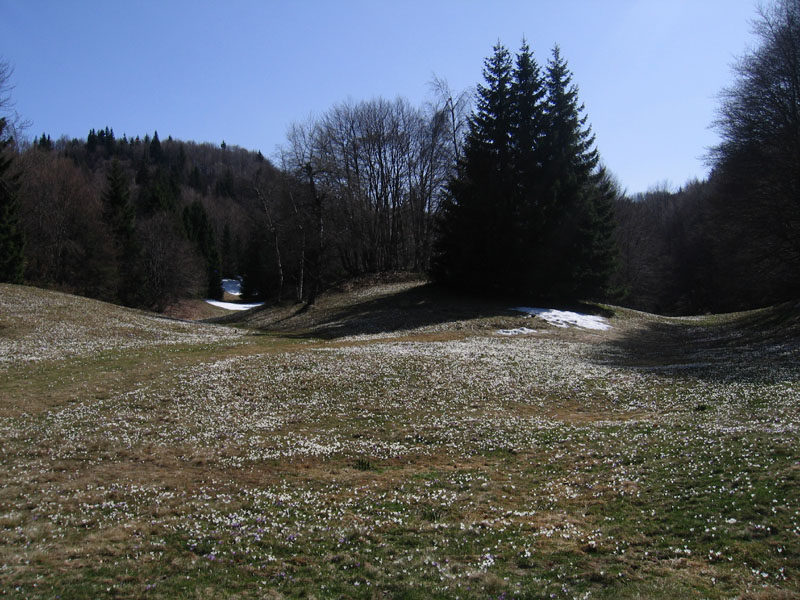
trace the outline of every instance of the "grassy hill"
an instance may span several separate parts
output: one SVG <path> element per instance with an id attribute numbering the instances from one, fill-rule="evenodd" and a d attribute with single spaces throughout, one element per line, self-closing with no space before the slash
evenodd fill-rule
<path id="1" fill-rule="evenodd" d="M 563 329 L 507 309 L 515 303 L 464 300 L 416 281 L 394 280 L 341 287 L 305 311 L 293 306 L 258 309 L 225 317 L 222 324 L 177 321 L 75 297 L 18 286 L 0 286 L 0 588 L 12 597 L 376 598 L 544 598 L 788 598 L 800 595 L 800 447 L 800 310 L 794 305 L 732 315 L 671 319 L 610 307 L 596 307 L 612 327 L 606 331 Z M 523 326 L 533 333 L 502 336 L 499 331 Z"/>

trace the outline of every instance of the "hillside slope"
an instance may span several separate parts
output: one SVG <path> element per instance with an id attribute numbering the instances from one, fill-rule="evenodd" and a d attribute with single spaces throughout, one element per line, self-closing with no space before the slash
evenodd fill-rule
<path id="1" fill-rule="evenodd" d="M 80 298 L 14 286 L 0 286 L 0 343 L 5 361 L 0 378 L 0 588 L 26 598 L 128 597 L 133 598 L 542 598 L 794 598 L 800 590 L 800 362 L 795 305 L 750 313 L 675 320 L 606 306 L 609 330 L 562 328 L 509 310 L 507 304 L 461 299 L 414 282 L 387 282 L 334 290 L 313 309 L 277 308 L 237 316 L 249 329 L 173 321 Z M 503 335 L 498 326 L 517 328 L 521 335 Z"/>
<path id="2" fill-rule="evenodd" d="M 207 343 L 240 338 L 244 332 L 230 328 L 209 324 L 199 324 L 172 319 L 87 298 L 26 286 L 0 284 L 0 369 L 12 363 L 16 364 L 90 355 L 99 352 L 138 348 L 149 346 Z"/>
<path id="3" fill-rule="evenodd" d="M 209 322 L 222 323 L 287 335 L 303 335 L 329 339 L 375 339 L 398 336 L 492 333 L 502 329 L 509 329 L 525 325 L 553 329 L 544 322 L 533 320 L 512 308 L 520 303 L 511 299 L 506 301 L 465 296 L 443 289 L 424 280 L 411 277 L 398 276 L 390 279 L 363 278 L 332 289 L 320 296 L 315 305 L 310 307 L 300 304 L 267 306 L 242 313 L 209 320 Z M 613 312 L 588 304 L 580 309 L 613 316 Z"/>

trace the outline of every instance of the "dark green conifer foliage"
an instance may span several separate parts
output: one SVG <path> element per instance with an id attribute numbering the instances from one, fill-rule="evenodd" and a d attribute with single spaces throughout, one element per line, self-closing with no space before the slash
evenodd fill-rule
<path id="1" fill-rule="evenodd" d="M 151 175 L 145 166 L 137 175 L 137 180 L 141 180 L 137 208 L 138 214 L 142 216 L 152 215 L 159 212 L 177 213 L 180 196 L 180 186 L 175 171 L 158 166 Z"/>
<path id="2" fill-rule="evenodd" d="M 150 174 L 149 169 L 147 163 L 147 158 L 143 155 L 139 161 L 139 162 L 135 178 L 135 182 L 138 186 L 145 187 L 149 186 L 150 178 Z"/>
<path id="3" fill-rule="evenodd" d="M 98 144 L 98 138 L 96 133 L 94 129 L 91 129 L 87 137 L 86 147 L 88 152 L 91 154 L 95 152 Z"/>
<path id="4" fill-rule="evenodd" d="M 507 231 L 513 246 L 510 250 L 507 259 L 518 283 L 515 287 L 526 289 L 525 282 L 537 278 L 537 267 L 539 263 L 542 234 L 547 224 L 548 208 L 546 201 L 544 169 L 547 157 L 544 141 L 548 125 L 545 84 L 540 70 L 527 43 L 524 41 L 516 58 L 511 89 L 513 97 L 512 145 L 513 178 L 515 183 L 514 196 L 514 211 Z"/>
<path id="5" fill-rule="evenodd" d="M 53 148 L 53 144 L 51 139 L 49 135 L 42 133 L 41 137 L 37 139 L 34 139 L 34 145 L 41 150 L 47 152 L 51 151 Z"/>
<path id="6" fill-rule="evenodd" d="M 221 196 L 231 198 L 235 198 L 235 183 L 232 170 L 228 168 L 223 175 L 217 182 L 215 192 Z"/>
<path id="7" fill-rule="evenodd" d="M 104 219 L 111 230 L 114 246 L 117 270 L 116 285 L 118 299 L 128 305 L 134 305 L 137 300 L 137 294 L 141 281 L 138 272 L 138 262 L 139 250 L 135 234 L 135 218 L 134 209 L 130 201 L 130 186 L 129 181 L 119 161 L 114 158 L 107 176 L 107 187 L 103 194 Z"/>
<path id="8" fill-rule="evenodd" d="M 463 162 L 458 165 L 458 174 L 450 183 L 450 192 L 443 206 L 443 215 L 440 226 L 437 254 L 433 269 L 436 277 L 454 286 L 475 289 L 485 287 L 487 291 L 497 291 L 505 282 L 505 275 L 500 268 L 504 249 L 500 243 L 503 227 L 509 222 L 513 187 L 511 149 L 513 102 L 511 91 L 512 73 L 512 59 L 507 49 L 498 42 L 492 56 L 485 61 L 484 70 L 485 85 L 479 85 L 476 99 L 477 109 L 470 119 Z"/>
<path id="9" fill-rule="evenodd" d="M 237 260 L 232 232 L 229 223 L 225 223 L 223 230 L 222 246 L 221 253 L 222 276 L 226 278 L 233 278 L 237 276 Z"/>
<path id="10" fill-rule="evenodd" d="M 161 163 L 164 157 L 162 148 L 157 131 L 155 131 L 154 136 L 149 146 L 149 152 L 150 158 L 155 164 Z"/>
<path id="11" fill-rule="evenodd" d="M 222 298 L 221 263 L 215 234 L 202 203 L 196 200 L 184 208 L 183 215 L 184 228 L 188 239 L 194 243 L 206 263 L 207 287 L 206 293 L 207 297 L 218 300 Z"/>
<path id="12" fill-rule="evenodd" d="M 107 177 L 107 188 L 103 194 L 104 208 L 104 215 L 106 220 L 112 228 L 112 233 L 119 238 L 132 237 L 134 228 L 134 213 L 129 201 L 129 183 L 119 161 L 114 159 Z"/>
<path id="13" fill-rule="evenodd" d="M 197 165 L 194 165 L 190 171 L 188 181 L 188 185 L 197 191 L 201 193 L 205 193 L 205 186 L 203 182 L 203 178 L 199 169 Z"/>
<path id="14" fill-rule="evenodd" d="M 596 234 L 595 228 L 606 229 L 606 214 L 610 209 L 610 202 L 604 199 L 614 188 L 606 185 L 604 172 L 598 171 L 599 155 L 594 145 L 595 139 L 587 122 L 583 104 L 579 103 L 577 86 L 572 83 L 572 75 L 557 45 L 548 64 L 546 77 L 548 126 L 544 142 L 546 153 L 546 201 L 552 214 L 543 243 L 543 258 L 545 268 L 540 281 L 547 294 L 557 299 L 574 299 L 600 296 L 604 286 L 598 281 L 607 279 L 611 272 L 604 265 L 613 253 L 613 243 L 609 234 L 609 248 L 600 247 L 600 240 L 606 238 L 605 234 Z"/>
<path id="15" fill-rule="evenodd" d="M 18 195 L 19 181 L 19 174 L 13 172 L 13 157 L 11 149 L 13 142 L 10 137 L 4 139 L 7 122 L 5 118 L 0 118 L 0 282 L 19 284 L 23 282 L 24 266 L 24 237 L 19 219 L 20 207 Z"/>
<path id="16" fill-rule="evenodd" d="M 612 202 L 617 191 L 610 177 L 599 166 L 599 157 L 570 72 L 557 46 L 543 76 L 527 44 L 523 42 L 513 67 L 507 50 L 498 44 L 484 66 L 485 85 L 478 86 L 476 113 L 470 119 L 464 157 L 450 185 L 439 224 L 440 236 L 432 270 L 434 278 L 453 286 L 484 292 L 523 293 L 532 298 L 567 301 L 601 296 L 613 265 L 614 252 Z"/>
<path id="17" fill-rule="evenodd" d="M 178 151 L 177 158 L 173 167 L 177 174 L 180 183 L 184 183 L 185 179 L 185 174 L 187 159 L 185 148 L 182 142 L 178 147 Z"/>

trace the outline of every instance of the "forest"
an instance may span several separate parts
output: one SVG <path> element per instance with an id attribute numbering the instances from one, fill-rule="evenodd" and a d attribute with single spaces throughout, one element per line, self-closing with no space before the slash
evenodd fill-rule
<path id="1" fill-rule="evenodd" d="M 11 99 L 13 68 L 0 61 L 0 280 L 55 289 L 161 312 L 182 298 L 219 298 L 221 278 L 241 277 L 247 297 L 313 304 L 319 292 L 342 279 L 367 274 L 403 271 L 425 274 L 435 281 L 473 293 L 522 297 L 554 302 L 601 301 L 669 315 L 732 311 L 774 304 L 800 297 L 800 0 L 780 0 L 762 11 L 755 24 L 759 45 L 738 59 L 731 86 L 721 91 L 715 128 L 722 140 L 709 154 L 710 176 L 675 190 L 654 188 L 643 194 L 627 195 L 603 161 L 566 59 L 556 45 L 546 63 L 539 64 L 524 40 L 515 55 L 499 43 L 484 63 L 484 81 L 474 89 L 455 94 L 442 79 L 434 82 L 431 100 L 418 107 L 401 98 L 341 102 L 316 118 L 291 125 L 284 145 L 273 159 L 231 144 L 214 145 L 159 137 L 159 133 L 119 137 L 108 123 L 89 131 L 85 139 L 53 138 L 46 132 L 29 137 Z"/>

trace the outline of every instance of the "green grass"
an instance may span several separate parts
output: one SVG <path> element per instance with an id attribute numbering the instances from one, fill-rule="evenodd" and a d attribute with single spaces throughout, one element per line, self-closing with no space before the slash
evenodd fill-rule
<path id="1" fill-rule="evenodd" d="M 788 598 L 800 595 L 800 410 L 798 345 L 789 309 L 702 319 L 667 319 L 616 309 L 609 333 L 559 330 L 537 323 L 538 335 L 503 339 L 494 331 L 532 322 L 488 305 L 470 316 L 470 303 L 452 308 L 431 298 L 426 315 L 404 318 L 423 292 L 407 287 L 373 292 L 342 293 L 297 324 L 282 320 L 286 335 L 269 330 L 247 335 L 205 325 L 180 325 L 112 307 L 14 286 L 0 286 L 4 328 L 0 332 L 0 352 L 16 351 L 0 372 L 0 595 L 25 598 L 638 598 Z M 316 327 L 349 335 L 320 340 Z M 368 336 L 358 335 L 358 320 L 369 314 Z M 143 336 L 118 340 L 132 328 Z M 455 325 L 441 316 L 458 313 Z M 34 335 L 49 340 L 40 350 Z"/>

